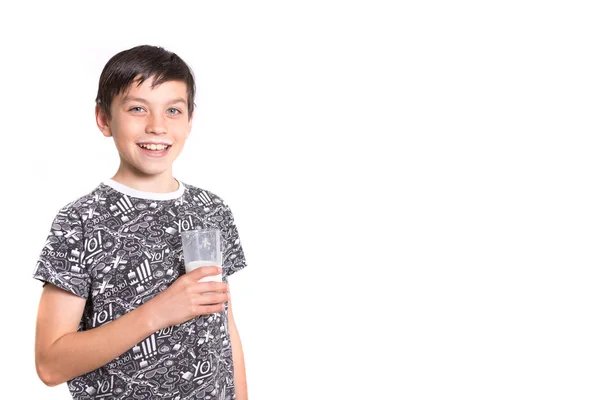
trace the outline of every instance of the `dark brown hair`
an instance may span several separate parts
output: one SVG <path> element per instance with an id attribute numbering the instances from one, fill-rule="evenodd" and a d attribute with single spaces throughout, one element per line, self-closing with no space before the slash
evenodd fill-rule
<path id="1" fill-rule="evenodd" d="M 152 88 L 168 81 L 180 81 L 185 83 L 187 87 L 188 116 L 190 119 L 194 109 L 195 85 L 193 73 L 187 64 L 178 56 L 174 53 L 157 46 L 142 45 L 121 52 L 113 56 L 107 63 L 101 73 L 96 101 L 109 118 L 111 106 L 114 97 L 126 91 L 135 80 L 139 86 L 148 78 L 153 78 Z"/>

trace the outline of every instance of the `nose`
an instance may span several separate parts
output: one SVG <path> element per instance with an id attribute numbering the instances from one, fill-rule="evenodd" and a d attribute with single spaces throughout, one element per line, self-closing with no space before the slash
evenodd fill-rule
<path id="1" fill-rule="evenodd" d="M 146 133 L 153 134 L 166 134 L 167 132 L 166 123 L 162 115 L 150 114 L 148 117 L 146 128 Z"/>

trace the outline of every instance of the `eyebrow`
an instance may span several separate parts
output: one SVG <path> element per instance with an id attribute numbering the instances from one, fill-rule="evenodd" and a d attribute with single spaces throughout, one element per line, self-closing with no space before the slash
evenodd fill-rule
<path id="1" fill-rule="evenodd" d="M 148 101 L 142 98 L 137 97 L 125 96 L 122 101 L 123 103 L 130 102 L 138 102 L 146 104 L 148 104 Z M 172 104 L 180 103 L 187 104 L 186 100 L 182 98 L 175 98 L 166 103 L 167 104 L 171 105 Z"/>

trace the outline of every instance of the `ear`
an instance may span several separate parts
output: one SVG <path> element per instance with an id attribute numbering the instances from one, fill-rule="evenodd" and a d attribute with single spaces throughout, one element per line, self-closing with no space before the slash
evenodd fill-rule
<path id="1" fill-rule="evenodd" d="M 110 129 L 110 123 L 109 125 L 110 120 L 109 118 L 99 105 L 96 105 L 95 109 L 95 113 L 96 121 L 98 127 L 105 137 L 111 137 L 112 133 Z"/>

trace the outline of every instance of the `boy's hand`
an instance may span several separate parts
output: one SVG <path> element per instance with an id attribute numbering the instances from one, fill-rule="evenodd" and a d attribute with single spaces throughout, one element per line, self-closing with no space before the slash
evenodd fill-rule
<path id="1" fill-rule="evenodd" d="M 224 310 L 225 306 L 224 302 L 229 301 L 228 285 L 223 282 L 197 282 L 203 277 L 221 273 L 222 268 L 216 267 L 200 267 L 178 278 L 172 285 L 142 306 L 148 314 L 150 324 L 155 331 L 169 326 L 180 324 L 199 315 L 215 313 Z"/>

